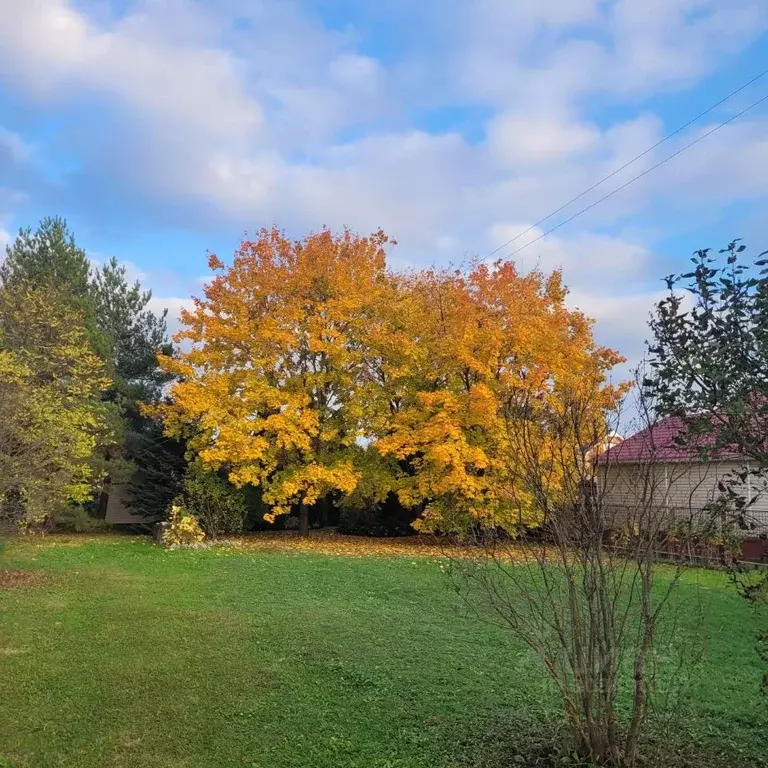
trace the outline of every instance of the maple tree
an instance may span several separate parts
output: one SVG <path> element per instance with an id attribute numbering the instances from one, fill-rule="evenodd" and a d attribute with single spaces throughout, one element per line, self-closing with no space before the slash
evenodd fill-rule
<path id="1" fill-rule="evenodd" d="M 176 341 L 192 343 L 188 351 L 160 359 L 163 370 L 178 377 L 169 403 L 160 407 L 169 435 L 188 437 L 190 447 L 210 470 L 226 469 L 232 483 L 260 485 L 273 517 L 299 506 L 306 531 L 306 507 L 334 492 L 349 505 L 377 506 L 395 494 L 405 507 L 423 511 L 421 529 L 462 529 L 473 520 L 512 529 L 541 522 L 542 510 L 527 487 L 519 466 L 521 451 L 551 453 L 553 445 L 574 447 L 573 460 L 605 433 L 605 413 L 616 407 L 625 389 L 607 384 L 606 373 L 622 359 L 613 351 L 594 344 L 591 320 L 566 306 L 560 273 L 518 275 L 513 264 L 475 265 L 466 273 L 434 270 L 397 274 L 387 271 L 384 248 L 388 240 L 381 231 L 367 238 L 324 231 L 293 243 L 274 228 L 242 243 L 229 269 L 214 255 L 209 262 L 216 275 L 192 310 L 181 315 L 185 326 Z M 591 404 L 579 427 L 565 428 L 559 413 L 574 400 Z M 563 482 L 554 471 L 548 479 L 554 501 Z"/>
<path id="2" fill-rule="evenodd" d="M 559 271 L 547 276 L 535 271 L 521 276 L 510 261 L 489 266 L 477 264 L 466 273 L 430 270 L 411 276 L 393 336 L 396 340 L 383 355 L 382 395 L 389 403 L 389 412 L 381 424 L 375 445 L 382 455 L 395 457 L 406 470 L 400 472 L 395 485 L 402 502 L 409 506 L 426 504 L 419 526 L 423 529 L 462 530 L 473 520 L 512 530 L 541 523 L 543 510 L 530 491 L 520 464 L 523 452 L 552 453 L 553 449 L 570 450 L 574 464 L 583 459 L 583 450 L 606 431 L 605 413 L 616 407 L 627 387 L 606 384 L 606 373 L 621 360 L 618 354 L 594 343 L 589 319 L 565 305 L 566 292 Z M 570 430 L 557 415 L 574 399 L 589 404 L 590 413 Z M 547 479 L 554 504 L 562 485 L 562 463 Z"/>
<path id="3" fill-rule="evenodd" d="M 354 463 L 363 417 L 363 402 L 356 394 L 364 359 L 364 337 L 383 290 L 389 285 L 384 248 L 389 239 L 382 231 L 363 238 L 346 231 L 337 236 L 326 230 L 292 242 L 275 228 L 261 231 L 256 240 L 244 240 L 228 268 L 213 254 L 208 263 L 216 275 L 205 288 L 205 298 L 194 300 L 194 308 L 181 314 L 185 327 L 175 339 L 192 346 L 175 357 L 159 356 L 162 368 L 179 378 L 172 388 L 172 402 L 159 407 L 169 435 L 189 437 L 189 445 L 208 469 L 225 469 L 235 485 L 260 485 L 272 518 L 299 506 L 302 532 L 308 531 L 308 506 L 332 492 L 351 493 L 361 476 Z"/>

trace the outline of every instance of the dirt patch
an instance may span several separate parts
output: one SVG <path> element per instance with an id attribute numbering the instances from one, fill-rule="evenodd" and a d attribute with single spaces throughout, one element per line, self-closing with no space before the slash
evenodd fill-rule
<path id="1" fill-rule="evenodd" d="M 41 586 L 49 582 L 48 575 L 40 571 L 16 570 L 0 570 L 0 589 L 10 589 Z"/>

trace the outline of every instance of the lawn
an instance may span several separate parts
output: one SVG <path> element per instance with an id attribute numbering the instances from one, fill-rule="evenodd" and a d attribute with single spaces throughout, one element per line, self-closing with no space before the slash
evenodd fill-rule
<path id="1" fill-rule="evenodd" d="M 245 549 L 165 552 L 141 537 L 72 537 L 14 541 L 0 557 L 0 569 L 34 570 L 40 574 L 0 589 L 0 753 L 16 768 L 133 766 L 187 768 L 246 766 L 262 768 L 491 768 L 531 764 L 531 745 L 553 738 L 557 711 L 551 688 L 532 655 L 499 629 L 466 618 L 440 567 L 440 551 L 371 545 L 300 549 L 278 543 Z M 766 702 L 758 692 L 760 669 L 753 638 L 759 620 L 728 586 L 723 574 L 697 571 L 684 585 L 704 611 L 705 654 L 695 673 L 677 746 L 677 764 L 724 766 L 766 765 Z"/>

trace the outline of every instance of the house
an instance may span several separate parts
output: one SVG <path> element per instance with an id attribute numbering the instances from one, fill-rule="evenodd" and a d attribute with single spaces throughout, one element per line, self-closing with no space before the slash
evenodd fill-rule
<path id="1" fill-rule="evenodd" d="M 700 452 L 695 448 L 683 446 L 678 439 L 684 428 L 683 420 L 670 416 L 615 445 L 610 446 L 597 457 L 597 484 L 606 509 L 627 511 L 625 517 L 631 517 L 631 511 L 650 505 L 663 512 L 667 526 L 682 521 L 694 522 L 709 519 L 709 505 L 721 496 L 720 483 L 733 483 L 735 474 L 749 468 L 749 460 L 733 449 L 710 451 L 707 461 L 702 460 Z M 749 475 L 738 491 L 748 499 L 757 498 L 745 514 L 749 529 L 742 532 L 746 540 L 761 540 L 759 547 L 746 546 L 744 551 L 756 552 L 761 549 L 760 557 L 768 555 L 765 537 L 768 532 L 768 482 Z"/>
<path id="2" fill-rule="evenodd" d="M 108 496 L 104 518 L 109 525 L 120 525 L 147 526 L 152 524 L 154 520 L 147 517 L 134 508 L 129 506 L 127 496 L 127 484 L 119 483 L 114 483 L 109 486 Z"/>

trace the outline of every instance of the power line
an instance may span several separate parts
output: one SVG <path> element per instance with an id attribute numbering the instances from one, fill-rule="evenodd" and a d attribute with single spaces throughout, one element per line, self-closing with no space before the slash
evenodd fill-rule
<path id="1" fill-rule="evenodd" d="M 553 211 L 493 250 L 481 259 L 481 263 L 530 232 L 562 211 L 566 208 L 621 172 L 672 138 L 680 133 L 748 87 L 768 73 L 768 68 L 724 97 L 719 101 L 694 117 L 621 166 L 610 173 Z"/>
<path id="2" fill-rule="evenodd" d="M 556 225 L 547 230 L 537 237 L 504 257 L 508 259 L 547 236 L 553 232 L 587 212 L 625 188 L 676 157 L 735 120 L 760 104 L 768 100 L 767 94 L 747 107 L 711 129 L 675 152 L 624 183 L 610 192 Z M 489 257 L 484 257 L 481 262 Z"/>

